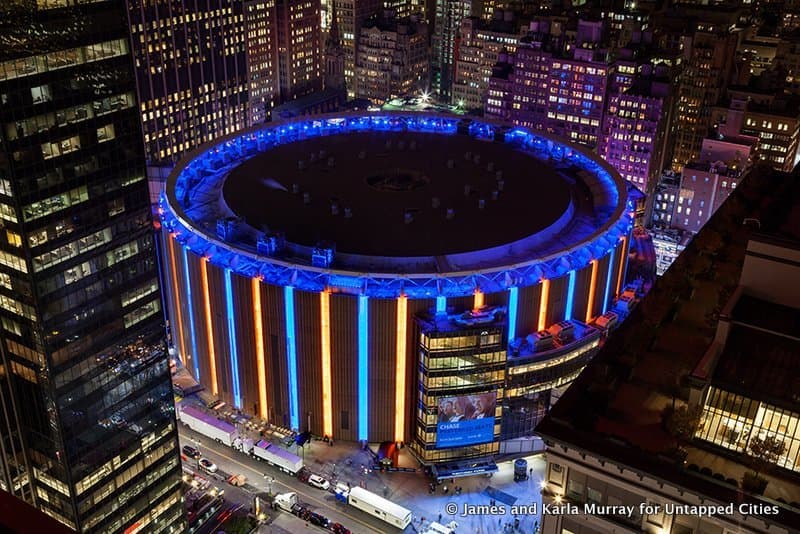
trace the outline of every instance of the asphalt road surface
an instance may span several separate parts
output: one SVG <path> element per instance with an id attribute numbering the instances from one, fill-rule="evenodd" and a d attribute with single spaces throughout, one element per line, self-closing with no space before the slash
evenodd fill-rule
<path id="1" fill-rule="evenodd" d="M 343 503 L 337 502 L 332 493 L 314 488 L 283 472 L 276 468 L 197 433 L 178 422 L 180 446 L 190 445 L 199 449 L 202 455 L 216 464 L 220 470 L 215 474 L 200 473 L 214 485 L 225 491 L 224 496 L 226 501 L 237 504 L 242 504 L 244 510 L 249 510 L 253 503 L 253 494 L 248 491 L 255 488 L 260 492 L 267 492 L 270 484 L 264 475 L 273 478 L 272 489 L 273 494 L 291 491 L 297 493 L 299 501 L 308 505 L 315 511 L 323 515 L 333 522 L 340 523 L 355 533 L 364 534 L 382 534 L 399 531 L 380 520 Z M 310 525 L 305 529 L 305 522 L 286 512 L 268 511 L 275 519 L 275 524 L 295 533 L 300 532 L 325 532 L 324 529 Z M 224 482 L 230 474 L 244 474 L 247 478 L 247 486 L 243 488 L 236 488 Z M 185 465 L 196 472 L 198 463 L 190 459 Z"/>

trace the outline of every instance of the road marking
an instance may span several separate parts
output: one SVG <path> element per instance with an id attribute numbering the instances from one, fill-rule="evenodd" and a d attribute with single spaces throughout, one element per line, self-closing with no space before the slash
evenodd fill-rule
<path id="1" fill-rule="evenodd" d="M 335 511 L 340 514 L 368 528 L 372 532 L 376 532 L 377 534 L 381 534 L 381 531 L 374 529 L 376 528 L 351 515 L 339 508 L 335 508 L 331 507 L 326 503 L 315 498 L 295 488 L 289 486 L 285 486 L 290 490 L 303 496 L 306 498 L 316 502 L 324 508 Z M 261 472 L 248 465 L 244 464 L 238 460 L 220 452 L 206 445 L 206 449 L 210 449 L 215 453 L 246 469 L 258 474 L 254 481 L 259 481 L 259 477 L 264 476 Z M 277 479 L 274 483 L 278 483 Z"/>

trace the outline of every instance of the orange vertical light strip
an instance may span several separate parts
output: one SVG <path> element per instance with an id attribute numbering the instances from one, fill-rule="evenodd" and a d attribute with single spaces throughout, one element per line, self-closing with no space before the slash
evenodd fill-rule
<path id="1" fill-rule="evenodd" d="M 620 295 L 623 275 L 627 252 L 627 236 L 622 236 L 622 247 L 620 255 L 620 259 L 618 277 L 616 289 L 616 295 Z"/>
<path id="2" fill-rule="evenodd" d="M 201 277 L 204 294 L 205 320 L 206 324 L 208 352 L 211 377 L 212 395 L 218 395 L 218 387 L 216 361 L 214 345 L 214 340 L 209 286 L 208 279 L 208 263 L 209 259 L 203 256 L 202 261 Z"/>
<path id="3" fill-rule="evenodd" d="M 172 236 L 167 236 L 167 240 L 170 257 L 170 265 L 172 278 L 173 300 L 176 316 L 176 324 L 173 329 L 173 334 L 178 341 L 178 349 L 182 358 L 186 358 L 185 341 L 183 336 L 182 321 L 182 315 L 180 307 L 180 301 L 177 278 L 176 259 L 174 249 L 174 245 Z M 177 335 L 174 334 L 177 329 Z"/>
<path id="4" fill-rule="evenodd" d="M 322 388 L 323 433 L 329 437 L 333 437 L 332 403 L 331 367 L 330 315 L 330 295 L 327 290 L 320 293 L 321 335 L 321 366 Z"/>
<path id="5" fill-rule="evenodd" d="M 546 329 L 547 310 L 549 302 L 550 281 L 545 278 L 542 282 L 542 287 L 540 300 L 540 304 L 538 326 L 539 331 Z"/>
<path id="6" fill-rule="evenodd" d="M 484 305 L 484 294 L 478 289 L 476 289 L 474 293 L 474 300 L 473 309 L 477 309 L 483 307 Z"/>
<path id="7" fill-rule="evenodd" d="M 403 442 L 405 437 L 406 364 L 407 336 L 407 298 L 404 294 L 397 299 L 396 340 L 396 381 L 395 402 L 396 406 L 395 411 L 395 442 Z"/>
<path id="8" fill-rule="evenodd" d="M 265 354 L 263 338 L 263 323 L 261 302 L 260 283 L 259 278 L 252 278 L 251 281 L 253 304 L 253 311 L 255 338 L 256 356 L 257 363 L 259 406 L 259 415 L 262 420 L 268 420 L 267 396 L 266 387 L 265 364 Z"/>
<path id="9" fill-rule="evenodd" d="M 596 291 L 598 268 L 599 264 L 598 260 L 595 259 L 591 261 L 592 268 L 588 302 L 587 307 L 585 321 L 587 323 L 591 322 L 593 315 L 593 307 Z"/>

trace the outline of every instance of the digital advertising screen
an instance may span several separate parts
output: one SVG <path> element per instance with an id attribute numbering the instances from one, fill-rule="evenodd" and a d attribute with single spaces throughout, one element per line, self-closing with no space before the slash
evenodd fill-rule
<path id="1" fill-rule="evenodd" d="M 436 446 L 438 448 L 445 448 L 465 446 L 493 441 L 494 433 L 496 398 L 496 391 L 479 394 L 439 398 Z"/>

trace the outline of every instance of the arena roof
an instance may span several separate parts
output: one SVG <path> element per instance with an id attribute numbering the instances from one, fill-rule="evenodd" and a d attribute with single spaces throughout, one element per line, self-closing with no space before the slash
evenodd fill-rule
<path id="1" fill-rule="evenodd" d="M 359 113 L 303 118 L 260 126 L 204 146 L 189 154 L 172 172 L 160 204 L 163 225 L 186 248 L 244 276 L 260 277 L 270 283 L 312 290 L 332 289 L 383 297 L 405 294 L 411 297 L 455 296 L 539 283 L 540 279 L 560 276 L 610 252 L 632 228 L 632 207 L 625 182 L 607 165 L 589 152 L 560 140 L 491 122 L 438 114 L 382 112 L 378 114 Z M 256 244 L 268 240 L 275 246 L 268 250 Z"/>
<path id="2" fill-rule="evenodd" d="M 572 196 L 584 198 L 589 193 L 566 181 L 552 166 L 508 145 L 477 140 L 467 136 L 443 136 L 432 133 L 402 132 L 360 132 L 343 135 L 313 138 L 279 146 L 247 160 L 229 173 L 222 188 L 225 201 L 234 214 L 243 216 L 250 226 L 283 232 L 288 241 L 311 247 L 324 240 L 335 243 L 336 251 L 371 256 L 431 256 L 481 250 L 513 242 L 547 229 L 571 208 Z M 447 209 L 452 209 L 452 219 L 447 219 Z"/>

